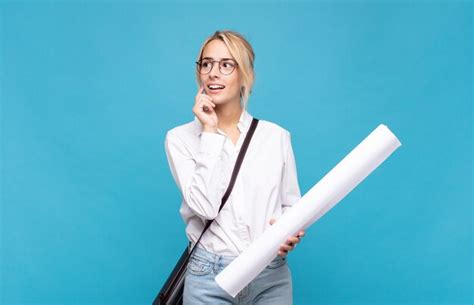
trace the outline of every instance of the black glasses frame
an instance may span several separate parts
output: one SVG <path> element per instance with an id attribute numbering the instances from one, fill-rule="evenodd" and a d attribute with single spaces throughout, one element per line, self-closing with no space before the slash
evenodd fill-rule
<path id="1" fill-rule="evenodd" d="M 201 68 L 202 60 L 195 62 L 197 65 L 197 69 L 200 74 L 204 75 L 209 74 L 212 70 L 214 66 L 214 63 L 217 62 L 219 63 L 218 67 L 221 74 L 228 75 L 232 74 L 235 70 L 235 69 L 238 65 L 238 64 L 235 60 L 231 59 L 211 60 L 207 60 L 205 61 L 211 64 L 211 66 L 208 73 L 203 73 L 201 72 Z M 234 65 L 234 67 L 232 71 L 228 73 L 224 73 L 221 69 L 222 68 L 221 65 L 222 62 L 228 62 L 231 61 Z"/>

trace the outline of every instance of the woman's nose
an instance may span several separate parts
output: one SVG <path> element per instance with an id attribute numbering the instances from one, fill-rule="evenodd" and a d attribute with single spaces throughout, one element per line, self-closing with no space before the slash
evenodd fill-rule
<path id="1" fill-rule="evenodd" d="M 211 68 L 211 71 L 209 73 L 210 76 L 214 78 L 214 77 L 218 76 L 219 72 L 220 74 L 219 68 L 219 64 L 218 63 L 214 64 Z"/>

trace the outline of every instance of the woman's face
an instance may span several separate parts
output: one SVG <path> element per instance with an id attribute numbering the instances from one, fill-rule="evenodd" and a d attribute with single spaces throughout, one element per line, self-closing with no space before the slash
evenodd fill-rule
<path id="1" fill-rule="evenodd" d="M 227 75 L 223 74 L 219 69 L 219 62 L 214 62 L 211 71 L 207 74 L 200 74 L 200 78 L 201 84 L 203 84 L 205 88 L 206 94 L 212 97 L 213 101 L 216 105 L 232 102 L 236 102 L 240 103 L 240 74 L 237 65 L 231 74 Z M 207 44 L 203 51 L 201 60 L 208 59 L 218 61 L 225 59 L 233 59 L 226 46 L 225 43 L 219 40 L 213 40 Z M 212 85 L 220 85 L 220 87 L 225 86 L 221 89 L 214 89 Z"/>

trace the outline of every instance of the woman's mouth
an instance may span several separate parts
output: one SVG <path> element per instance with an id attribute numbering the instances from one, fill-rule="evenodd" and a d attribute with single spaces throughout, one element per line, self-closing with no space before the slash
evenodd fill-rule
<path id="1" fill-rule="evenodd" d="M 209 90 L 209 93 L 216 94 L 222 91 L 225 87 L 224 85 L 218 84 L 210 84 L 207 86 Z"/>

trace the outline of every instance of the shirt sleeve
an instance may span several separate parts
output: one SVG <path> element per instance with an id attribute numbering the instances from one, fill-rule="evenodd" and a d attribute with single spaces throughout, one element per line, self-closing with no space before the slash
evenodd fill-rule
<path id="1" fill-rule="evenodd" d="M 290 133 L 287 133 L 286 140 L 286 153 L 282 179 L 281 192 L 282 212 L 284 213 L 296 203 L 301 197 L 297 174 L 296 164 L 294 155 L 291 143 L 291 138 Z"/>
<path id="2" fill-rule="evenodd" d="M 203 132 L 200 137 L 200 141 L 199 150 L 194 158 L 182 140 L 176 135 L 168 131 L 165 141 L 165 149 L 169 165 L 174 179 L 183 196 L 184 201 L 189 207 L 193 213 L 203 219 L 213 219 L 217 216 L 222 197 L 225 191 L 225 181 L 224 168 L 222 160 L 222 153 L 225 137 L 219 134 L 207 132 Z"/>

